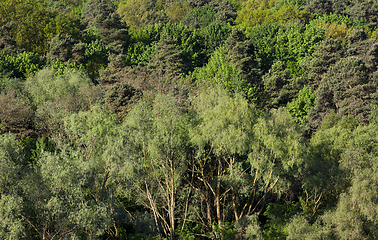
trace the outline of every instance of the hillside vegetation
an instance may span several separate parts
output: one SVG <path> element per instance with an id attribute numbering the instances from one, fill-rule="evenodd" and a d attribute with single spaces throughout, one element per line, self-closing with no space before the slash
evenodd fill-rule
<path id="1" fill-rule="evenodd" d="M 84 239 L 186 239 L 376 239 L 378 232 L 378 2 L 373 0 L 48 0 L 0 0 L 0 239 Z"/>

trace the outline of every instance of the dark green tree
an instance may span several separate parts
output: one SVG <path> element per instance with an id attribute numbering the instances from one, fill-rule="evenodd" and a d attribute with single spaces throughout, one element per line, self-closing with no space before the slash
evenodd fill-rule
<path id="1" fill-rule="evenodd" d="M 255 59 L 254 56 L 255 47 L 252 41 L 246 38 L 245 32 L 240 29 L 233 29 L 233 30 L 225 42 L 225 46 L 229 60 L 235 67 L 241 70 L 241 75 L 248 83 L 252 85 L 256 85 L 260 77 L 260 66 L 259 59 Z"/>
<path id="2" fill-rule="evenodd" d="M 203 58 L 200 66 L 207 62 L 213 52 L 219 47 L 223 45 L 225 41 L 229 36 L 231 32 L 231 29 L 226 24 L 222 23 L 215 22 L 204 28 L 200 28 L 200 34 L 201 40 L 200 44 L 203 45 L 204 50 L 204 54 L 200 54 Z"/>
<path id="3" fill-rule="evenodd" d="M 362 123 L 366 122 L 370 109 L 370 102 L 376 91 L 375 85 L 371 82 L 369 82 L 368 70 L 364 62 L 360 59 L 356 57 L 350 57 L 341 59 L 325 74 L 319 87 L 316 92 L 316 104 L 314 110 L 310 112 L 309 120 L 313 128 L 317 128 L 324 117 L 326 115 L 332 110 L 334 110 L 342 116 L 353 115 Z"/>
<path id="4" fill-rule="evenodd" d="M 264 91 L 261 95 L 261 100 L 260 105 L 264 105 L 265 109 L 277 108 L 286 104 L 295 97 L 301 86 L 299 79 L 291 76 L 290 71 L 283 62 L 277 60 L 272 66 L 268 73 L 265 74 L 262 78 L 263 87 Z"/>
<path id="5" fill-rule="evenodd" d="M 357 21 L 361 21 L 361 20 L 370 25 L 371 28 L 373 29 L 377 27 L 378 21 L 377 15 L 378 11 L 378 5 L 376 2 L 372 1 L 366 1 L 352 0 L 350 5 L 345 11 L 345 13 L 349 15 L 354 19 Z"/>
<path id="6" fill-rule="evenodd" d="M 101 57 L 101 61 L 94 61 L 95 65 L 99 64 L 100 66 L 95 66 L 96 71 L 93 77 L 98 78 L 98 69 L 106 68 L 105 65 L 109 63 L 110 70 L 114 72 L 125 66 L 126 61 L 126 51 L 130 38 L 128 33 L 128 29 L 124 22 L 121 22 L 121 18 L 116 11 L 115 6 L 110 0 L 92 0 L 87 3 L 83 9 L 83 17 L 86 24 L 87 22 L 87 31 L 94 31 L 97 39 L 92 40 L 90 44 L 94 47 L 100 47 L 97 43 L 102 42 L 106 47 L 106 52 L 100 51 L 103 56 Z"/>
<path id="7" fill-rule="evenodd" d="M 235 2 L 226 0 L 217 0 L 215 1 L 211 1 L 207 4 L 210 6 L 214 6 L 214 7 L 217 12 L 215 16 L 217 22 L 222 23 L 226 23 L 233 24 L 233 23 L 237 16 L 237 8 L 233 5 L 235 5 Z"/>
<path id="8" fill-rule="evenodd" d="M 181 23 L 186 26 L 190 28 L 203 28 L 208 26 L 216 20 L 216 11 L 214 7 L 206 6 L 208 7 L 196 8 L 195 8 L 188 13 L 186 15 L 182 20 Z"/>
<path id="9" fill-rule="evenodd" d="M 333 10 L 333 5 L 331 0 L 310 0 L 312 1 L 307 1 L 307 3 L 305 7 L 310 11 L 316 14 L 328 14 L 332 12 Z"/>
<path id="10" fill-rule="evenodd" d="M 117 113 L 121 118 L 124 118 L 129 111 L 130 111 L 133 106 L 142 96 L 142 92 L 138 89 L 136 89 L 129 84 L 127 83 L 116 83 L 116 84 L 110 87 L 107 91 L 104 96 L 104 102 L 108 105 L 110 109 Z"/>
<path id="11" fill-rule="evenodd" d="M 346 48 L 346 52 L 345 56 L 354 56 L 358 57 L 365 63 L 369 70 L 370 74 L 377 70 L 378 45 L 373 39 L 369 39 L 366 33 L 361 29 L 356 28 L 353 32 L 348 38 L 348 44 L 344 47 Z"/>
<path id="12" fill-rule="evenodd" d="M 92 0 L 87 3 L 83 9 L 83 16 L 84 20 L 88 25 L 87 29 L 91 29 L 95 28 L 100 38 L 103 40 L 105 44 L 111 46 L 113 51 L 119 53 L 123 50 L 122 47 L 125 47 L 129 38 L 127 29 L 125 25 L 121 22 L 120 16 L 116 13 L 114 4 L 109 0 Z"/>
<path id="13" fill-rule="evenodd" d="M 83 64 L 86 44 L 72 38 L 72 36 L 59 34 L 53 38 L 50 42 L 49 52 L 46 55 L 47 61 L 51 63 L 56 61 L 65 62 L 70 61 L 76 64 Z"/>
<path id="14" fill-rule="evenodd" d="M 11 53 L 15 53 L 21 50 L 19 47 L 18 48 L 16 42 L 11 36 L 11 31 L 13 27 L 13 24 L 10 22 L 1 27 L 0 30 L 0 50 L 1 50 L 8 54 Z"/>
<path id="15" fill-rule="evenodd" d="M 303 77 L 308 79 L 308 84 L 315 90 L 317 89 L 320 83 L 322 78 L 327 71 L 344 55 L 340 41 L 338 40 L 328 38 L 323 41 L 317 46 L 316 46 L 314 51 L 311 57 L 306 58 L 301 64 L 302 68 L 304 69 L 305 73 Z"/>
<path id="16" fill-rule="evenodd" d="M 172 36 L 166 35 L 162 35 L 160 40 L 156 46 L 156 51 L 155 55 L 151 60 L 148 65 L 148 70 L 152 78 L 156 79 L 154 84 L 155 88 L 159 91 L 164 92 L 171 90 L 171 87 L 178 83 L 175 82 L 180 78 L 180 75 L 186 72 L 183 53 L 178 48 L 176 39 L 173 39 Z"/>

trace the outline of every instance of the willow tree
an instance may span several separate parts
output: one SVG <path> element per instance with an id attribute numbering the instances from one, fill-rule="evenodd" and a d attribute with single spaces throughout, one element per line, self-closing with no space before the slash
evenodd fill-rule
<path id="1" fill-rule="evenodd" d="M 123 150 L 131 160 L 129 165 L 125 166 L 125 172 L 122 186 L 123 190 L 121 192 L 132 197 L 136 202 L 144 207 L 149 209 L 154 218 L 156 227 L 160 234 L 164 234 L 172 239 L 176 239 L 176 229 L 178 220 L 182 223 L 180 216 L 184 216 L 185 212 L 179 215 L 179 203 L 182 198 L 188 197 L 188 192 L 183 186 L 188 163 L 187 154 L 189 144 L 188 131 L 188 118 L 179 106 L 179 104 L 171 95 L 161 95 L 156 97 L 151 106 L 146 102 L 141 100 L 133 109 L 125 120 L 125 129 L 128 133 L 124 135 L 129 148 Z"/>
<path id="2" fill-rule="evenodd" d="M 246 190 L 251 179 L 246 173 L 245 162 L 249 146 L 253 139 L 252 130 L 252 126 L 256 117 L 245 99 L 239 93 L 233 98 L 228 95 L 226 91 L 219 88 L 203 92 L 192 100 L 197 116 L 196 124 L 192 129 L 190 135 L 196 151 L 191 167 L 192 175 L 195 176 L 191 184 L 203 207 L 196 215 L 202 222 L 206 222 L 206 228 L 209 228 L 218 238 L 213 222 L 221 228 L 224 222 L 233 219 L 237 221 L 243 216 L 244 211 L 239 208 L 238 204 L 240 201 L 238 195 Z"/>
<path id="3" fill-rule="evenodd" d="M 201 93 L 192 99 L 193 105 L 196 112 L 196 120 L 190 134 L 195 152 L 194 158 L 191 164 L 192 178 L 191 185 L 197 201 L 201 207 L 194 213 L 199 221 L 203 223 L 205 229 L 210 230 L 216 238 L 221 237 L 226 226 L 226 222 L 238 222 L 243 218 L 255 214 L 259 215 L 272 197 L 278 198 L 290 189 L 292 181 L 299 172 L 298 166 L 303 162 L 301 156 L 303 148 L 299 128 L 284 109 L 279 109 L 265 116 L 258 117 L 257 110 L 246 101 L 240 94 L 230 97 L 225 90 L 217 89 L 211 89 Z"/>

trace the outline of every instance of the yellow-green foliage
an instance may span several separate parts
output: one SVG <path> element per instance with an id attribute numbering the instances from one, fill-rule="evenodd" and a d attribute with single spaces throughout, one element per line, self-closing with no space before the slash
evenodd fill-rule
<path id="1" fill-rule="evenodd" d="M 255 0 L 245 2 L 242 9 L 238 12 L 238 16 L 235 21 L 235 24 L 241 25 L 247 29 L 249 29 L 257 25 L 260 25 L 266 23 L 279 23 L 284 24 L 291 21 L 297 20 L 306 22 L 308 19 L 312 18 L 312 14 L 305 10 L 300 10 L 294 5 L 287 5 L 283 6 L 277 11 L 273 11 L 272 8 L 280 1 L 274 0 L 265 1 Z"/>
<path id="2" fill-rule="evenodd" d="M 122 20 L 126 22 L 126 23 L 132 30 L 136 30 L 146 26 L 149 13 L 153 11 L 159 15 L 163 12 L 176 23 L 179 23 L 191 9 L 191 7 L 188 1 L 157 1 L 153 4 L 148 0 L 127 0 L 120 3 L 117 10 L 118 14 L 122 15 Z"/>
<path id="3" fill-rule="evenodd" d="M 353 28 L 348 28 L 348 26 L 344 23 L 339 24 L 337 23 L 330 23 L 322 22 L 317 25 L 323 29 L 324 29 L 326 37 L 337 39 L 341 41 L 345 40 L 346 39 L 352 34 L 353 30 Z"/>
<path id="4" fill-rule="evenodd" d="M 169 3 L 165 11 L 166 13 L 174 22 L 179 23 L 191 9 L 191 8 L 190 4 L 186 1 L 179 3 L 178 1 L 174 1 Z"/>
<path id="5" fill-rule="evenodd" d="M 117 11 L 122 17 L 122 20 L 126 22 L 126 23 L 132 30 L 139 29 L 144 26 L 143 23 L 143 18 L 144 18 L 147 11 L 147 1 L 145 0 L 128 0 L 121 3 L 120 4 Z"/>
<path id="6" fill-rule="evenodd" d="M 248 0 L 243 3 L 243 8 L 240 13 L 245 13 L 249 11 L 247 10 L 259 10 L 270 9 L 280 2 L 280 0 Z"/>
<path id="7" fill-rule="evenodd" d="M 266 1 L 262 0 L 247 0 L 249 1 L 245 1 L 242 5 L 242 10 L 238 11 L 238 15 L 235 21 L 235 24 L 239 24 L 243 25 L 248 24 L 254 26 L 258 24 L 261 24 L 263 19 L 270 19 L 273 13 L 270 9 L 274 7 L 279 1 L 277 0 L 270 0 Z"/>
<path id="8" fill-rule="evenodd" d="M 44 0 L 0 0 L 0 27 L 8 23 L 12 23 L 11 37 L 15 39 L 17 44 L 26 50 L 40 53 L 44 53 L 48 47 L 49 42 L 57 33 L 66 33 L 71 35 L 75 35 L 79 33 L 79 29 L 77 28 L 78 20 L 73 17 L 69 17 L 61 13 L 48 11 Z"/>
<path id="9" fill-rule="evenodd" d="M 370 36 L 370 38 L 375 39 L 377 42 L 378 40 L 378 28 L 369 34 Z"/>

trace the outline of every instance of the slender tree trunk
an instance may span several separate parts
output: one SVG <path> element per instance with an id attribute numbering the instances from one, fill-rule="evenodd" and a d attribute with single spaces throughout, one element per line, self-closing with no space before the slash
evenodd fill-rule
<path id="1" fill-rule="evenodd" d="M 210 204 L 211 199 L 210 194 L 208 189 L 206 192 L 207 194 L 205 195 L 206 207 L 206 217 L 208 221 L 209 226 L 211 227 L 212 225 L 211 210 L 211 202 Z"/>
<path id="2" fill-rule="evenodd" d="M 220 160 L 218 166 L 217 181 L 216 194 L 215 199 L 216 209 L 218 224 L 218 225 L 220 229 L 222 224 L 221 215 L 220 198 L 220 180 L 219 178 L 221 174 L 221 165 Z"/>
<path id="3" fill-rule="evenodd" d="M 172 188 L 171 190 L 171 194 L 170 199 L 171 197 L 170 202 L 171 200 L 170 207 L 170 214 L 169 214 L 171 229 L 171 239 L 174 240 L 175 240 L 175 227 L 174 212 L 175 206 L 174 197 L 174 193 Z"/>
<path id="4" fill-rule="evenodd" d="M 231 190 L 232 192 L 232 202 L 234 213 L 236 223 L 237 221 L 238 223 L 239 217 L 237 211 L 236 204 L 235 200 L 236 200 L 235 194 L 233 189 Z"/>

